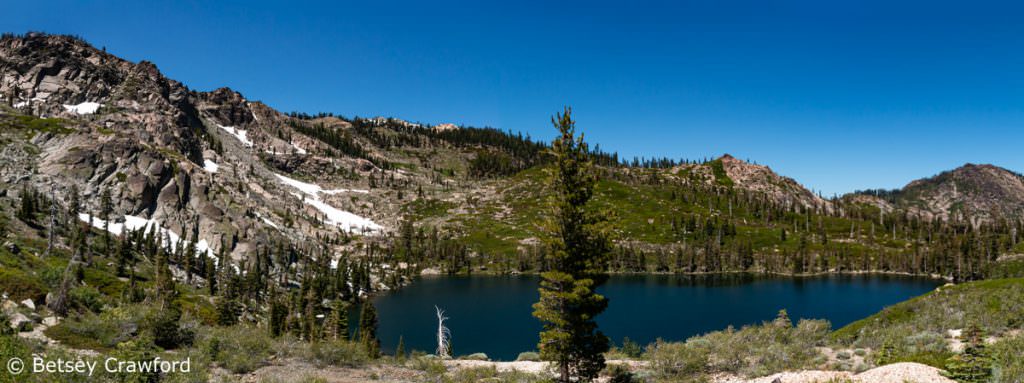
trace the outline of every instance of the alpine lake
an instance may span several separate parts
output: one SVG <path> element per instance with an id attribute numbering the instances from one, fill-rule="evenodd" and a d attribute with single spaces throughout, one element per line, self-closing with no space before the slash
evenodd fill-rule
<path id="1" fill-rule="evenodd" d="M 613 275 L 597 291 L 609 299 L 609 307 L 598 318 L 600 330 L 618 346 L 626 337 L 643 346 L 660 338 L 669 341 L 682 341 L 692 336 L 714 331 L 772 320 L 784 308 L 795 323 L 800 318 L 829 320 L 835 329 L 877 312 L 885 307 L 930 291 L 945 282 L 936 279 L 884 274 L 835 274 L 805 277 L 772 276 L 748 274 L 682 275 L 637 274 L 633 275 Z M 457 356 L 481 352 L 493 360 L 514 361 L 520 352 L 536 350 L 541 323 L 532 316 L 532 304 L 538 300 L 538 275 L 516 275 L 510 276 L 426 276 L 399 290 L 376 296 L 374 301 L 379 313 L 378 337 L 385 352 L 392 353 L 402 336 L 407 351 L 416 350 L 433 353 L 436 348 L 437 321 L 435 306 L 446 311 L 446 325 L 451 331 L 452 354 Z"/>

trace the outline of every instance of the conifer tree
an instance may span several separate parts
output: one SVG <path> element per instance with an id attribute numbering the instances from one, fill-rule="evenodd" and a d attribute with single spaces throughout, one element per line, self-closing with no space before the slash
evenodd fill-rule
<path id="1" fill-rule="evenodd" d="M 332 318 L 331 323 L 332 327 L 331 331 L 332 335 L 335 340 L 348 340 L 349 338 L 348 328 L 349 324 L 348 308 L 348 304 L 341 300 L 336 300 L 332 309 Z"/>
<path id="2" fill-rule="evenodd" d="M 534 316 L 544 323 L 538 346 L 542 359 L 552 361 L 557 368 L 560 382 L 593 380 L 605 366 L 604 354 L 610 347 L 606 336 L 598 330 L 594 317 L 604 311 L 608 304 L 606 298 L 596 293 L 596 288 L 605 282 L 611 245 L 604 224 L 604 217 L 588 209 L 596 179 L 587 145 L 581 135 L 577 136 L 570 109 L 566 108 L 562 114 L 558 114 L 551 120 L 560 133 L 553 143 L 554 170 L 551 179 L 553 194 L 553 214 L 545 241 L 549 251 L 550 269 L 541 275 L 540 300 L 534 304 Z"/>
<path id="3" fill-rule="evenodd" d="M 363 303 L 359 321 L 359 335 L 361 344 L 364 346 L 371 357 L 376 358 L 380 356 L 380 343 L 377 334 L 378 321 L 376 308 L 369 299 Z"/>
<path id="4" fill-rule="evenodd" d="M 25 222 L 34 222 L 37 209 L 37 197 L 35 192 L 24 185 L 19 194 L 20 200 L 20 205 L 16 215 L 16 217 Z"/>
<path id="5" fill-rule="evenodd" d="M 56 239 L 56 235 L 55 231 L 57 226 L 56 222 L 57 216 L 57 204 L 51 188 L 50 203 L 50 213 L 47 234 L 47 249 L 45 254 L 48 256 L 52 255 L 54 248 Z"/>
<path id="6" fill-rule="evenodd" d="M 238 317 L 240 314 L 240 305 L 233 297 L 223 296 L 218 298 L 216 307 L 217 311 L 217 324 L 221 326 L 230 326 L 236 324 L 238 321 Z"/>
<path id="7" fill-rule="evenodd" d="M 101 193 L 100 200 L 100 217 L 104 223 L 104 228 L 102 235 L 105 255 L 109 256 L 112 248 L 111 244 L 110 225 L 110 216 L 113 212 L 113 204 L 110 189 L 108 188 L 104 188 Z"/>
<path id="8" fill-rule="evenodd" d="M 395 358 L 400 359 L 398 360 L 403 360 L 406 358 L 406 354 L 404 340 L 403 336 L 400 335 L 400 337 L 397 345 L 395 351 Z"/>
<path id="9" fill-rule="evenodd" d="M 154 297 L 157 303 L 164 309 L 171 307 L 173 301 L 177 295 L 176 286 L 168 262 L 168 254 L 163 247 L 158 247 L 154 259 Z"/>
<path id="10" fill-rule="evenodd" d="M 116 256 L 117 256 L 115 269 L 118 276 L 126 276 L 126 271 L 132 261 L 132 256 L 131 249 L 128 238 L 122 232 L 117 242 L 118 243 Z"/>
<path id="11" fill-rule="evenodd" d="M 287 328 L 288 309 L 286 304 L 274 293 L 275 296 L 270 299 L 269 328 L 272 337 L 277 337 L 283 334 Z"/>
<path id="12" fill-rule="evenodd" d="M 951 357 L 946 362 L 946 376 L 959 382 L 964 383 L 975 383 L 988 382 L 992 372 L 992 361 L 985 347 L 983 332 L 976 325 L 972 325 L 963 331 L 963 337 L 967 344 L 962 353 Z"/>

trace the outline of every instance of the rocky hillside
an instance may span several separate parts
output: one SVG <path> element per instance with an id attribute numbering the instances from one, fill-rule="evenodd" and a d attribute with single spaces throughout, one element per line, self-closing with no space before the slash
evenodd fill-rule
<path id="1" fill-rule="evenodd" d="M 944 172 L 932 177 L 912 181 L 901 189 L 893 191 L 871 192 L 849 197 L 861 202 L 880 206 L 887 210 L 900 209 L 929 218 L 969 222 L 975 225 L 1001 219 L 1018 220 L 1024 216 L 1024 176 L 1001 167 L 985 164 L 967 164 L 956 169 Z"/>
<path id="2" fill-rule="evenodd" d="M 705 163 L 680 165 L 674 171 L 677 175 L 710 185 L 730 186 L 764 194 L 776 201 L 821 210 L 831 209 L 830 203 L 813 193 L 791 178 L 782 176 L 774 172 L 767 166 L 749 163 L 726 154 L 716 160 Z"/>
<path id="3" fill-rule="evenodd" d="M 400 235 L 412 236 L 405 223 L 459 240 L 471 254 L 515 255 L 537 243 L 545 211 L 545 144 L 495 129 L 414 123 L 392 118 L 363 118 L 324 114 L 282 113 L 227 88 L 201 93 L 163 76 L 152 62 L 129 63 L 70 36 L 30 34 L 0 38 L 0 121 L 3 125 L 0 173 L 4 197 L 16 200 L 26 187 L 61 201 L 81 200 L 80 219 L 93 221 L 93 226 L 136 229 L 158 224 L 170 238 L 192 238 L 212 254 L 223 250 L 238 261 L 272 243 L 284 242 L 339 254 Z M 712 161 L 636 166 L 617 165 L 617 156 L 597 152 L 603 175 L 596 194 L 598 204 L 612 211 L 618 241 L 671 251 L 693 245 L 691 261 L 713 254 L 781 254 L 784 262 L 725 259 L 719 267 L 783 269 L 789 252 L 850 252 L 864 255 L 859 267 L 881 261 L 870 254 L 880 251 L 903 253 L 916 239 L 907 222 L 878 219 L 879 213 L 900 216 L 904 210 L 922 216 L 984 221 L 997 217 L 1020 217 L 1024 201 L 1021 176 L 996 167 L 971 165 L 911 184 L 898 193 L 853 196 L 829 201 L 770 169 L 725 155 Z M 884 226 L 889 242 L 876 242 L 875 222 Z"/>
<path id="4" fill-rule="evenodd" d="M 6 186 L 28 184 L 65 201 L 73 190 L 82 195 L 86 213 L 96 214 L 101 193 L 109 189 L 115 202 L 109 218 L 117 224 L 135 218 L 159 223 L 168 231 L 200 238 L 215 252 L 225 245 L 233 254 L 250 251 L 266 238 L 281 234 L 291 238 L 388 232 L 409 211 L 402 206 L 414 200 L 442 199 L 465 211 L 479 199 L 499 198 L 498 190 L 515 180 L 503 178 L 540 160 L 542 145 L 499 132 L 443 124 L 431 127 L 393 119 L 348 119 L 327 115 L 286 115 L 226 88 L 200 93 L 162 75 L 153 62 L 132 63 L 107 53 L 73 37 L 36 34 L 21 37 L 7 36 L 0 41 L 0 94 L 8 130 L 26 130 L 21 134 L 5 138 L 18 145 L 5 146 L 2 174 Z M 671 170 L 675 177 L 765 193 L 775 199 L 807 207 L 827 207 L 827 203 L 788 178 L 778 176 L 766 167 L 749 164 L 727 155 L 710 163 L 683 165 Z M 479 166 L 493 166 L 498 172 L 477 170 Z M 475 181 L 496 176 L 498 181 Z M 34 125 L 54 126 L 49 131 Z"/>
<path id="5" fill-rule="evenodd" d="M 458 187 L 455 176 L 466 172 L 468 161 L 482 145 L 470 148 L 451 143 L 443 135 L 458 137 L 459 128 L 446 125 L 436 130 L 392 119 L 347 120 L 331 116 L 288 116 L 226 88 L 200 93 L 163 76 L 152 62 L 132 63 L 106 53 L 78 39 L 66 36 L 31 34 L 24 36 L 4 36 L 0 44 L 0 117 L 4 142 L 0 172 L 5 195 L 28 186 L 58 200 L 70 201 L 73 194 L 81 197 L 83 220 L 100 213 L 100 196 L 108 190 L 114 206 L 102 214 L 118 227 L 157 223 L 172 237 L 198 238 L 213 253 L 224 248 L 237 258 L 275 237 L 306 244 L 305 239 L 355 235 L 368 239 L 394 228 L 400 216 L 400 201 Z"/>

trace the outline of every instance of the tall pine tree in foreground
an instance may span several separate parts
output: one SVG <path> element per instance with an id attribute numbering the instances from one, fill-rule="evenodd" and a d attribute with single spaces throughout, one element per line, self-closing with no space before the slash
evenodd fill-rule
<path id="1" fill-rule="evenodd" d="M 540 300 L 533 305 L 533 315 L 544 323 L 538 346 L 542 359 L 553 362 L 558 368 L 559 382 L 592 381 L 605 366 L 604 354 L 610 347 L 606 336 L 598 330 L 595 317 L 607 308 L 607 299 L 594 291 L 608 279 L 606 272 L 611 247 L 605 218 L 587 205 L 593 194 L 596 178 L 588 147 L 581 134 L 577 137 L 570 109 L 566 108 L 563 114 L 556 115 L 552 120 L 560 135 L 553 141 L 552 152 L 555 163 L 551 177 L 552 197 L 552 218 L 545 241 L 550 251 L 550 269 L 541 274 Z"/>

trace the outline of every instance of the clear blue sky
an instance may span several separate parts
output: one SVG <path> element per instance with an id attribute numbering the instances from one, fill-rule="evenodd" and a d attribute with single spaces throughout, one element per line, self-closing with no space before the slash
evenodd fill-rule
<path id="1" fill-rule="evenodd" d="M 151 60 L 167 75 L 201 91 L 227 86 L 284 111 L 329 111 L 350 116 L 393 116 L 415 121 L 490 126 L 551 138 L 550 115 L 566 104 L 574 107 L 578 122 L 591 141 L 628 157 L 637 155 L 697 158 L 727 154 L 755 160 L 828 195 L 860 188 L 899 187 L 909 181 L 970 162 L 991 163 L 1024 172 L 1024 8 L 1011 2 L 885 1 L 681 1 L 647 2 L 486 1 L 232 2 L 182 1 L 34 1 L 5 2 L 0 19 L 1 30 L 20 33 L 30 30 L 75 34 L 130 60 Z"/>

